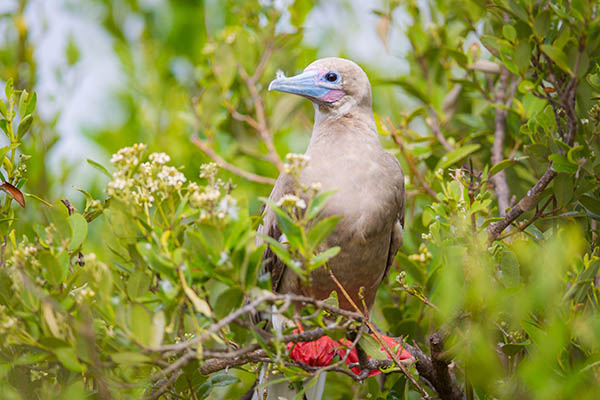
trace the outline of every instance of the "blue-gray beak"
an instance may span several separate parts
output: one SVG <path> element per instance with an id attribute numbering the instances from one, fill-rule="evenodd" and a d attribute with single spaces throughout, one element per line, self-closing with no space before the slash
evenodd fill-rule
<path id="1" fill-rule="evenodd" d="M 326 95 L 333 88 L 329 87 L 324 87 L 319 81 L 320 72 L 317 70 L 308 70 L 298 75 L 290 77 L 279 77 L 271 82 L 268 89 L 269 91 L 274 90 L 295 94 L 314 99 L 320 99 Z"/>

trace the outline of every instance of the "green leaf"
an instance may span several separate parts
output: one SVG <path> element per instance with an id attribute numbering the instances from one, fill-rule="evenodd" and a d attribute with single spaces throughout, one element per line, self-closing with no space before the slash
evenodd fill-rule
<path id="1" fill-rule="evenodd" d="M 88 158 L 88 159 L 85 160 L 93 167 L 104 174 L 108 177 L 112 179 L 112 176 L 106 168 L 99 163 Z"/>
<path id="2" fill-rule="evenodd" d="M 9 151 L 16 149 L 19 145 L 20 147 L 20 143 L 14 143 L 0 148 L 0 163 Z"/>
<path id="3" fill-rule="evenodd" d="M 504 37 L 508 40 L 512 42 L 516 39 L 517 35 L 516 29 L 511 25 L 507 24 L 503 26 L 502 31 Z"/>
<path id="4" fill-rule="evenodd" d="M 66 279 L 69 269 L 68 262 L 64 263 L 59 261 L 56 256 L 52 254 L 48 251 L 43 251 L 37 256 L 38 260 L 42 266 L 45 277 L 49 282 L 55 286 L 59 286 Z"/>
<path id="5" fill-rule="evenodd" d="M 561 154 L 556 153 L 551 155 L 547 158 L 553 163 L 551 168 L 557 172 L 563 172 L 569 174 L 575 174 L 577 170 L 577 166 L 573 164 L 568 161 L 567 157 Z"/>
<path id="6" fill-rule="evenodd" d="M 175 278 L 175 271 L 171 262 L 160 254 L 150 243 L 146 242 L 138 242 L 135 246 L 140 254 L 149 265 L 152 269 L 161 274 L 164 274 L 171 277 L 171 278 Z"/>
<path id="7" fill-rule="evenodd" d="M 466 145 L 451 151 L 441 158 L 436 167 L 435 170 L 441 169 L 445 169 L 454 164 L 462 160 L 479 149 L 482 146 L 479 144 L 469 144 L 471 145 Z"/>
<path id="8" fill-rule="evenodd" d="M 507 3 L 509 7 L 509 12 L 510 12 L 516 17 L 520 19 L 524 22 L 528 23 L 529 20 L 529 16 L 527 12 L 517 1 L 513 0 L 508 0 Z"/>
<path id="9" fill-rule="evenodd" d="M 33 117 L 31 113 L 23 118 L 21 120 L 18 126 L 17 131 L 17 138 L 21 138 L 27 133 L 31 126 L 33 121 Z"/>
<path id="10" fill-rule="evenodd" d="M 307 212 L 307 219 L 311 219 L 317 216 L 320 211 L 322 210 L 326 203 L 326 200 L 333 195 L 337 191 L 333 190 L 334 191 L 329 191 L 318 194 L 312 201 L 309 208 Z"/>
<path id="11" fill-rule="evenodd" d="M 32 198 L 40 202 L 46 206 L 48 207 L 52 207 L 52 204 L 44 200 L 38 196 L 34 194 L 28 193 L 24 193 L 23 192 L 24 196 Z"/>
<path id="12" fill-rule="evenodd" d="M 520 282 L 520 267 L 519 262 L 515 254 L 511 251 L 506 250 L 502 252 L 500 267 L 501 275 L 501 280 L 505 287 L 510 288 L 519 286 Z"/>
<path id="13" fill-rule="evenodd" d="M 144 271 L 137 271 L 130 276 L 127 282 L 127 293 L 131 299 L 135 300 L 148 294 L 151 282 L 151 277 Z"/>
<path id="14" fill-rule="evenodd" d="M 339 253 L 341 249 L 339 246 L 335 246 L 318 254 L 311 259 L 311 269 L 315 269 L 323 265 Z"/>
<path id="15" fill-rule="evenodd" d="M 543 11 L 536 16 L 534 22 L 533 29 L 534 33 L 538 39 L 544 40 L 548 33 L 551 23 L 551 15 L 549 11 Z"/>
<path id="16" fill-rule="evenodd" d="M 199 399 L 203 399 L 207 398 L 211 391 L 213 387 L 222 387 L 231 385 L 239 382 L 239 379 L 235 376 L 220 372 L 213 375 L 196 390 L 196 395 Z"/>
<path id="17" fill-rule="evenodd" d="M 521 93 L 525 93 L 523 94 L 533 91 L 535 88 L 535 86 L 533 82 L 526 80 L 524 80 L 520 82 L 518 86 L 518 91 Z"/>
<path id="18" fill-rule="evenodd" d="M 379 343 L 370 335 L 362 335 L 358 343 L 362 350 L 364 350 L 367 355 L 375 359 L 380 360 L 384 360 L 388 359 L 388 355 Z"/>
<path id="19" fill-rule="evenodd" d="M 565 300 L 573 299 L 576 304 L 583 302 L 589 291 L 592 285 L 600 267 L 600 260 L 596 260 L 589 265 L 584 271 L 579 274 L 576 281 L 569 289 L 565 294 L 564 299 Z"/>
<path id="20" fill-rule="evenodd" d="M 148 346 L 150 343 L 150 338 L 152 330 L 152 324 L 149 312 L 141 304 L 133 304 L 130 308 L 128 326 L 131 333 L 134 338 L 141 343 Z"/>
<path id="21" fill-rule="evenodd" d="M 5 94 L 8 101 L 10 102 L 14 91 L 13 79 L 11 78 L 10 78 L 6 81 L 5 90 Z"/>
<path id="22" fill-rule="evenodd" d="M 503 353 L 509 356 L 513 356 L 515 355 L 522 350 L 525 350 L 527 346 L 531 344 L 531 340 L 527 340 L 527 341 L 520 343 L 506 343 L 501 345 L 501 349 Z"/>
<path id="23" fill-rule="evenodd" d="M 524 76 L 530 65 L 531 53 L 531 48 L 527 40 L 523 40 L 516 46 L 514 55 L 513 60 L 517 67 L 520 74 Z"/>
<path id="24" fill-rule="evenodd" d="M 342 217 L 335 216 L 331 216 L 323 219 L 310 229 L 307 236 L 308 247 L 310 251 L 314 250 L 325 238 L 331 234 L 339 222 Z"/>
<path id="25" fill-rule="evenodd" d="M 25 116 L 25 114 L 26 106 L 27 102 L 26 101 L 29 94 L 26 89 L 21 92 L 21 94 L 19 100 L 18 111 L 21 118 L 22 120 Z"/>
<path id="26" fill-rule="evenodd" d="M 489 171 L 488 178 L 492 177 L 493 176 L 503 170 L 511 166 L 516 163 L 516 160 L 512 159 L 505 159 L 494 165 Z"/>
<path id="27" fill-rule="evenodd" d="M 0 115 L 5 118 L 9 119 L 8 115 L 8 111 L 6 107 L 6 105 L 2 99 L 0 99 Z"/>
<path id="28" fill-rule="evenodd" d="M 78 360 L 74 349 L 70 347 L 61 347 L 53 350 L 54 353 L 61 364 L 66 368 L 73 372 L 80 373 L 84 371 L 84 367 Z"/>
<path id="29" fill-rule="evenodd" d="M 69 251 L 73 251 L 77 249 L 81 246 L 87 235 L 88 231 L 88 223 L 82 215 L 78 213 L 74 213 L 74 214 L 68 217 L 67 220 L 71 229 L 71 240 L 69 246 Z"/>
<path id="30" fill-rule="evenodd" d="M 283 209 L 270 199 L 261 198 L 262 201 L 275 212 L 280 230 L 284 233 L 288 241 L 293 247 L 303 251 L 304 249 L 304 237 L 301 227 L 297 225 Z"/>
<path id="31" fill-rule="evenodd" d="M 35 91 L 33 91 L 30 95 L 27 101 L 27 107 L 26 105 L 24 116 L 32 114 L 35 110 L 37 99 L 37 95 Z"/>
<path id="32" fill-rule="evenodd" d="M 559 68 L 566 72 L 573 77 L 573 73 L 569 66 L 569 61 L 567 57 L 562 50 L 552 45 L 542 44 L 540 48 Z"/>
<path id="33" fill-rule="evenodd" d="M 272 252 L 283 262 L 301 277 L 303 275 L 303 271 L 300 264 L 292 259 L 292 257 L 287 248 L 287 247 L 270 236 L 259 234 L 258 236 L 268 243 Z"/>
<path id="34" fill-rule="evenodd" d="M 600 215 L 600 200 L 594 197 L 586 195 L 583 195 L 578 199 L 581 204 L 589 211 L 597 215 Z"/>
<path id="35" fill-rule="evenodd" d="M 241 290 L 237 288 L 229 288 L 219 295 L 213 307 L 213 310 L 216 318 L 220 319 L 226 316 L 235 310 L 240 307 L 243 301 L 243 294 Z"/>
<path id="36" fill-rule="evenodd" d="M 7 135 L 9 135 L 9 125 L 7 120 L 5 119 L 0 119 L 0 129 Z M 1 159 L 0 161 L 1 163 Z"/>
<path id="37" fill-rule="evenodd" d="M 554 194 L 556 198 L 559 208 L 565 206 L 573 196 L 574 186 L 574 177 L 568 174 L 564 173 L 559 173 L 554 179 L 553 188 Z"/>

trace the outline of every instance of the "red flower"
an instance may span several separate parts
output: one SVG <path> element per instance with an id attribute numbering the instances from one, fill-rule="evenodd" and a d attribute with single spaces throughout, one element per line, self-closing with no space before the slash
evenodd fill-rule
<path id="1" fill-rule="evenodd" d="M 316 340 L 309 342 L 289 343 L 288 348 L 290 351 L 290 357 L 294 360 L 312 366 L 326 366 L 331 364 L 336 353 L 343 360 L 348 348 L 353 344 L 346 339 L 342 339 L 338 342 L 327 336 L 324 336 Z M 400 360 L 414 358 L 411 354 L 399 346 L 396 354 Z M 355 347 L 347 357 L 346 362 L 347 365 L 358 363 L 358 357 Z M 397 348 L 399 343 L 392 337 L 381 335 L 391 349 Z M 357 365 L 351 369 L 355 374 L 360 374 L 361 370 Z M 368 376 L 373 376 L 379 374 L 380 370 L 371 370 Z M 380 350 L 385 351 L 382 346 Z"/>

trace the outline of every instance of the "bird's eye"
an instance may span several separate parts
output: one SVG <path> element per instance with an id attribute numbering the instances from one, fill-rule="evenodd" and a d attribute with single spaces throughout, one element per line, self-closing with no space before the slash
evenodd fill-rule
<path id="1" fill-rule="evenodd" d="M 338 77 L 339 76 L 335 73 L 333 72 L 329 72 L 325 75 L 325 79 L 330 82 L 334 82 L 337 81 Z"/>

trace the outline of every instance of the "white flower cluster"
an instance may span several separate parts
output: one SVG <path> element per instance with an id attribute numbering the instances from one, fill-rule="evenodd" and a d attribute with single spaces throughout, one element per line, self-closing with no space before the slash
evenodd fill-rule
<path id="1" fill-rule="evenodd" d="M 2 305 L 0 305 L 0 334 L 4 335 L 8 333 L 12 328 L 16 327 L 18 320 L 14 317 L 10 315 L 6 312 L 6 307 Z"/>
<path id="2" fill-rule="evenodd" d="M 304 154 L 288 153 L 286 156 L 286 163 L 284 163 L 284 170 L 286 174 L 294 176 L 298 176 L 301 170 L 305 168 L 308 164 L 310 157 Z"/>
<path id="3" fill-rule="evenodd" d="M 94 290 L 89 287 L 87 283 L 78 288 L 73 289 L 69 294 L 74 297 L 76 302 L 79 304 L 83 303 L 84 301 L 93 302 L 95 294 Z"/>
<path id="4" fill-rule="evenodd" d="M 238 209 L 236 200 L 229 194 L 232 188 L 231 183 L 226 183 L 216 177 L 218 170 L 217 164 L 213 163 L 203 164 L 200 168 L 200 178 L 207 179 L 207 186 L 201 188 L 194 183 L 187 186 L 191 193 L 190 198 L 190 206 L 200 209 L 199 221 L 211 220 L 209 219 L 223 220 L 227 218 L 238 219 Z"/>
<path id="5" fill-rule="evenodd" d="M 151 207 L 157 198 L 164 201 L 173 191 L 181 189 L 186 181 L 185 176 L 176 167 L 164 165 L 170 161 L 170 157 L 165 153 L 153 153 L 148 156 L 149 161 L 143 162 L 146 146 L 140 143 L 120 150 L 112 156 L 111 161 L 118 169 L 113 174 L 113 180 L 109 182 L 107 190 L 108 194 L 126 200 L 133 199 L 136 205 Z"/>
<path id="6" fill-rule="evenodd" d="M 289 194 L 285 194 L 287 195 L 282 196 L 277 203 L 277 205 L 281 207 L 292 208 L 296 208 L 305 209 L 306 207 L 306 202 L 302 199 L 295 195 Z"/>

